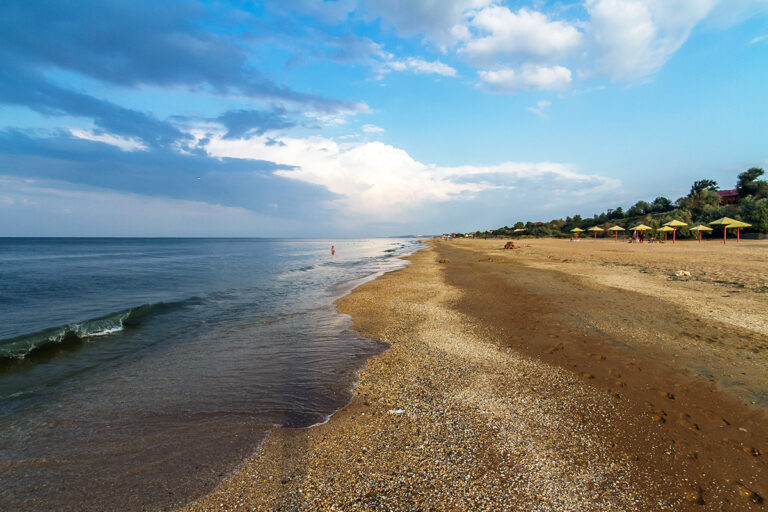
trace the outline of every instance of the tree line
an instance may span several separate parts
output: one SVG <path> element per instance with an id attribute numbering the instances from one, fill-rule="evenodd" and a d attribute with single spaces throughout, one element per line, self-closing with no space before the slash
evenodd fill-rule
<path id="1" fill-rule="evenodd" d="M 586 229 L 596 226 L 606 229 L 613 226 L 619 226 L 626 229 L 641 223 L 656 228 L 661 227 L 666 222 L 677 219 L 689 225 L 678 230 L 678 237 L 692 237 L 697 236 L 687 228 L 700 224 L 705 224 L 723 217 L 730 217 L 753 225 L 748 231 L 768 233 L 768 182 L 760 178 L 764 173 L 763 169 L 755 167 L 739 174 L 736 183 L 737 200 L 736 204 L 722 204 L 721 196 L 717 193 L 718 185 L 716 181 L 709 179 L 696 180 L 691 187 L 689 194 L 674 201 L 664 197 L 658 197 L 650 202 L 641 200 L 625 210 L 621 206 L 586 218 L 577 215 L 563 219 L 555 219 L 548 222 L 517 222 L 512 225 L 486 231 L 477 231 L 465 235 L 483 238 L 501 236 L 570 237 L 574 228 Z M 513 232 L 517 228 L 525 231 Z"/>

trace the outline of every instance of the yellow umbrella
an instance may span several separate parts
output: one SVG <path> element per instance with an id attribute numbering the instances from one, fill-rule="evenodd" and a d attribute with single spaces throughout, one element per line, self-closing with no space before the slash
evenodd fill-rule
<path id="1" fill-rule="evenodd" d="M 577 239 L 579 233 L 584 231 L 584 230 L 577 227 L 572 229 L 571 232 L 574 232 Z"/>
<path id="2" fill-rule="evenodd" d="M 742 228 L 751 227 L 751 224 L 746 223 L 741 221 L 737 221 L 737 222 L 730 224 L 727 225 L 726 228 L 736 228 L 737 230 L 737 244 L 740 240 L 740 229 Z"/>
<path id="3" fill-rule="evenodd" d="M 665 243 L 667 240 L 667 232 L 671 232 L 670 231 L 674 232 L 676 230 L 675 229 L 667 225 L 657 229 L 657 231 L 663 231 L 665 234 Z"/>
<path id="4" fill-rule="evenodd" d="M 723 217 L 723 218 L 710 222 L 709 225 L 722 225 L 724 232 L 723 241 L 726 245 L 727 235 L 727 227 L 732 224 L 740 222 L 734 219 L 727 217 Z"/>
<path id="5" fill-rule="evenodd" d="M 601 232 L 605 230 L 597 226 L 595 226 L 590 228 L 589 227 L 588 231 L 593 231 L 594 233 L 594 238 L 596 242 L 596 236 L 598 231 Z"/>
<path id="6" fill-rule="evenodd" d="M 614 231 L 615 235 L 615 241 L 617 241 L 618 232 L 621 231 L 625 231 L 625 229 L 619 226 L 614 226 L 608 229 L 610 231 Z"/>
<path id="7" fill-rule="evenodd" d="M 635 237 L 637 231 L 641 231 L 642 232 L 648 230 L 650 230 L 654 229 L 649 226 L 642 224 L 640 224 L 630 229 L 635 232 Z"/>
<path id="8" fill-rule="evenodd" d="M 675 243 L 676 237 L 676 229 L 677 227 L 688 226 L 686 225 L 688 224 L 678 220 L 673 220 L 664 224 L 664 226 L 668 226 L 673 228 L 673 243 Z"/>
<path id="9" fill-rule="evenodd" d="M 704 231 L 713 231 L 711 230 L 713 229 L 703 225 L 699 225 L 689 229 L 692 231 L 698 231 L 699 237 L 699 244 L 701 241 L 701 232 Z"/>

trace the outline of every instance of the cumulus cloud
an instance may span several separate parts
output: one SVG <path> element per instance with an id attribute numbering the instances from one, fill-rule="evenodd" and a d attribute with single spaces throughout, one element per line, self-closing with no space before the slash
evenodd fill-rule
<path id="1" fill-rule="evenodd" d="M 538 90 L 563 90 L 570 87 L 572 80 L 572 74 L 569 69 L 561 66 L 533 66 L 529 65 L 517 70 L 505 68 L 490 71 L 480 70 L 479 76 L 484 87 L 495 92 L 513 92 L 521 89 Z"/>
<path id="2" fill-rule="evenodd" d="M 443 63 L 439 60 L 433 61 L 427 61 L 423 59 L 410 57 L 404 60 L 391 60 L 385 63 L 386 70 L 401 71 L 411 71 L 417 74 L 435 74 L 450 77 L 455 77 L 457 73 L 456 69 L 448 65 Z"/>
<path id="3" fill-rule="evenodd" d="M 403 36 L 423 35 L 425 39 L 442 47 L 452 46 L 458 39 L 464 35 L 466 29 L 465 25 L 466 19 L 479 9 L 492 4 L 494 0 L 364 0 L 364 4 L 371 15 L 381 17 L 398 31 Z"/>
<path id="4" fill-rule="evenodd" d="M 588 31 L 592 39 L 595 62 L 598 71 L 616 80 L 634 79 L 654 73 L 677 51 L 688 38 L 693 28 L 707 16 L 717 4 L 717 0 L 587 0 L 585 6 L 590 16 Z"/>
<path id="5" fill-rule="evenodd" d="M 556 19 L 555 10 L 521 8 L 515 11 L 498 1 L 490 0 L 364 0 L 369 12 L 382 18 L 404 36 L 421 35 L 425 41 L 445 51 L 453 51 L 475 67 L 486 70 L 489 78 L 498 79 L 510 72 L 487 71 L 526 66 L 530 69 L 578 68 L 586 76 L 595 74 L 615 80 L 633 80 L 651 75 L 660 69 L 686 41 L 695 27 L 707 19 L 711 25 L 727 25 L 768 9 L 767 0 L 584 0 L 587 18 Z M 753 43 L 764 40 L 757 37 Z"/>
<path id="6" fill-rule="evenodd" d="M 487 64 L 494 64 L 510 58 L 517 59 L 549 60 L 567 57 L 578 49 L 582 41 L 582 35 L 574 26 L 563 21 L 552 21 L 545 14 L 523 8 L 515 13 L 505 6 L 496 5 L 480 10 L 469 23 L 472 33 L 461 50 L 471 61 Z"/>
<path id="7" fill-rule="evenodd" d="M 264 137 L 235 140 L 213 137 L 205 146 L 210 155 L 222 157 L 267 159 L 290 167 L 273 173 L 287 179 L 321 186 L 338 197 L 329 203 L 348 214 L 376 221 L 402 221 L 407 219 L 408 212 L 425 205 L 449 201 L 470 199 L 483 192 L 498 189 L 514 189 L 519 182 L 541 180 L 547 182 L 549 190 L 560 187 L 577 191 L 582 189 L 599 190 L 619 186 L 615 180 L 581 173 L 570 166 L 556 163 L 522 163 L 508 162 L 491 166 L 472 166 L 442 167 L 419 162 L 402 149 L 379 142 L 372 142 L 340 144 L 331 139 L 320 137 L 302 138 L 281 138 L 282 146 L 267 145 Z"/>

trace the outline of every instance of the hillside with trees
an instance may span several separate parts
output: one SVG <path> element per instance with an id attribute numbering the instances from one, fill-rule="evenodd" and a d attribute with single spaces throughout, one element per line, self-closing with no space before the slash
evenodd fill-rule
<path id="1" fill-rule="evenodd" d="M 678 238 L 692 237 L 697 236 L 687 229 L 699 224 L 705 224 L 723 217 L 730 217 L 751 224 L 752 227 L 744 230 L 748 232 L 768 233 L 768 182 L 760 178 L 764 173 L 764 169 L 752 168 L 738 175 L 735 192 L 723 191 L 718 192 L 718 184 L 714 180 L 706 179 L 693 182 L 689 194 L 674 201 L 661 196 L 650 202 L 641 200 L 625 210 L 620 206 L 586 218 L 577 215 L 563 219 L 555 219 L 548 222 L 517 222 L 512 225 L 488 231 L 478 231 L 467 235 L 481 238 L 499 236 L 571 237 L 573 228 L 587 229 L 596 226 L 607 229 L 613 226 L 619 226 L 627 229 L 640 223 L 656 228 L 660 227 L 667 222 L 676 219 L 689 224 L 677 231 Z M 513 232 L 517 228 L 525 231 Z M 733 201 L 728 205 L 726 198 Z"/>

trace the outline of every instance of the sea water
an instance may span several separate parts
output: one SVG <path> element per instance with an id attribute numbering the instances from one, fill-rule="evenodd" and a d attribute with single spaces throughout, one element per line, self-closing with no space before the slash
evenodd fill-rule
<path id="1" fill-rule="evenodd" d="M 209 490 L 258 447 L 270 430 L 279 427 L 305 427 L 324 421 L 350 399 L 357 372 L 369 358 L 387 348 L 383 343 L 363 338 L 349 329 L 351 319 L 336 312 L 333 301 L 364 280 L 405 265 L 397 256 L 417 250 L 418 241 L 410 239 L 306 240 L 277 239 L 0 239 L 0 510 L 128 510 L 173 508 Z"/>

